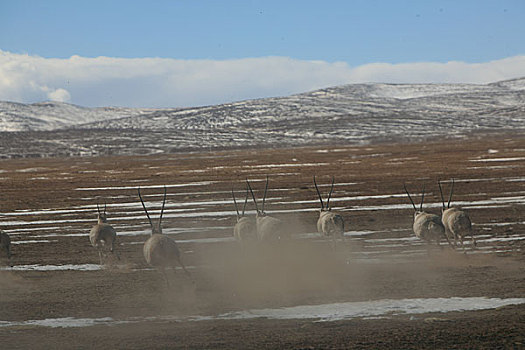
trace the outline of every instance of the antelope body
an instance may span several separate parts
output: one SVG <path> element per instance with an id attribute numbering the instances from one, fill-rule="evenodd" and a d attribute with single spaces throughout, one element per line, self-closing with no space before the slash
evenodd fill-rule
<path id="1" fill-rule="evenodd" d="M 283 224 L 282 220 L 270 216 L 264 215 L 258 215 L 256 218 L 256 225 L 258 237 L 260 241 L 274 241 L 279 240 L 284 238 L 283 228 Z"/>
<path id="2" fill-rule="evenodd" d="M 464 250 L 465 250 L 463 239 L 469 234 L 474 248 L 477 245 L 473 233 L 471 220 L 467 213 L 459 208 L 455 207 L 450 207 L 453 192 L 454 180 L 452 182 L 448 203 L 446 208 L 444 203 L 443 193 L 440 181 L 438 181 L 442 203 L 442 222 L 445 228 L 445 232 L 448 237 L 452 236 L 454 239 L 454 246 L 457 247 L 458 237 Z"/>
<path id="3" fill-rule="evenodd" d="M 325 236 L 332 238 L 335 246 L 336 238 L 344 239 L 344 222 L 343 217 L 339 214 L 331 211 L 331 206 L 330 208 L 329 203 L 334 187 L 334 178 L 332 178 L 332 183 L 330 192 L 328 196 L 326 207 L 324 204 L 314 176 L 314 183 L 321 205 L 319 218 L 317 222 L 317 229 L 319 233 Z"/>
<path id="4" fill-rule="evenodd" d="M 237 215 L 237 221 L 234 227 L 234 238 L 243 244 L 244 242 L 257 240 L 257 228 L 255 220 L 244 215 L 248 199 L 248 187 L 246 190 L 245 200 L 241 215 L 239 212 L 236 201 L 234 193 L 232 187 L 232 195 Z"/>
<path id="5" fill-rule="evenodd" d="M 284 228 L 284 224 L 282 220 L 273 217 L 266 214 L 264 210 L 265 204 L 265 200 L 268 188 L 268 176 L 266 182 L 262 205 L 262 209 L 259 211 L 257 204 L 253 191 L 248 181 L 247 182 L 248 187 L 250 191 L 255 204 L 257 213 L 256 216 L 256 226 L 257 236 L 260 241 L 266 242 L 270 242 L 280 240 L 287 238 L 287 235 Z"/>
<path id="6" fill-rule="evenodd" d="M 93 226 L 89 234 L 89 238 L 92 246 L 96 248 L 99 254 L 100 262 L 101 266 L 104 262 L 105 258 L 107 258 L 107 249 L 111 254 L 115 254 L 119 260 L 119 257 L 115 250 L 116 236 L 116 232 L 112 226 L 107 223 L 106 206 L 104 206 L 104 210 L 102 213 L 97 203 L 98 216 L 97 217 L 97 224 Z"/>
<path id="7" fill-rule="evenodd" d="M 343 238 L 344 236 L 344 221 L 341 215 L 330 211 L 321 211 L 320 216 L 317 222 L 317 228 L 318 232 L 326 236 L 334 238 L 334 239 L 338 237 Z"/>
<path id="8" fill-rule="evenodd" d="M 440 241 L 443 237 L 445 233 L 444 225 L 443 225 L 439 216 L 431 213 L 417 211 L 414 216 L 413 230 L 416 236 L 417 237 L 428 242 L 436 241 L 439 246 Z"/>
<path id="9" fill-rule="evenodd" d="M 8 261 L 9 265 L 12 266 L 11 259 L 11 254 L 10 247 L 11 243 L 10 236 L 6 233 L 0 231 L 0 251 L 5 251 Z"/>
<path id="10" fill-rule="evenodd" d="M 238 218 L 237 222 L 234 227 L 234 236 L 237 240 L 242 242 L 247 241 L 252 241 L 257 239 L 257 229 L 256 222 L 251 218 L 246 217 Z"/>
<path id="11" fill-rule="evenodd" d="M 144 258 L 148 264 L 161 270 L 161 271 L 169 287 L 169 282 L 165 270 L 166 267 L 172 267 L 174 272 L 176 266 L 180 264 L 187 276 L 190 276 L 183 263 L 181 258 L 181 254 L 175 241 L 162 233 L 162 219 L 166 198 L 166 187 L 164 187 L 164 195 L 162 207 L 158 223 L 154 225 L 150 217 L 143 200 L 140 191 L 140 187 L 138 190 L 138 194 L 145 212 L 150 224 L 151 230 L 151 235 L 144 244 L 143 249 Z"/>
<path id="12" fill-rule="evenodd" d="M 421 201 L 419 211 L 416 207 L 408 191 L 404 185 L 404 187 L 409 199 L 413 206 L 414 210 L 414 218 L 413 229 L 414 233 L 417 237 L 430 243 L 430 242 L 435 241 L 439 245 L 441 240 L 444 236 L 449 243 L 448 238 L 445 234 L 445 228 L 441 221 L 441 218 L 437 215 L 429 213 L 423 211 L 424 193 L 424 186 L 423 188 Z"/>

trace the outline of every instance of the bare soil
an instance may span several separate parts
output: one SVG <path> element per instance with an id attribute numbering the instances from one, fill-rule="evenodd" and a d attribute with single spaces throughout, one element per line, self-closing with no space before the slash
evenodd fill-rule
<path id="1" fill-rule="evenodd" d="M 525 240 L 503 240 L 485 254 L 428 247 L 428 253 L 408 256 L 400 261 L 392 256 L 402 254 L 405 248 L 386 248 L 393 252 L 382 255 L 382 263 L 365 263 L 354 258 L 369 247 L 362 241 L 351 239 L 333 251 L 329 243 L 323 244 L 310 239 L 294 239 L 276 246 L 257 246 L 241 249 L 235 242 L 185 243 L 183 250 L 185 264 L 192 267 L 193 283 L 181 273 L 168 273 L 171 285 L 168 289 L 161 274 L 144 265 L 141 242 L 147 239 L 147 221 L 137 205 L 130 220 L 118 221 L 117 231 L 127 229 L 144 230 L 143 235 L 119 237 L 121 260 L 100 271 L 0 271 L 0 321 L 20 321 L 67 317 L 124 319 L 164 315 L 215 315 L 235 310 L 383 299 L 453 297 L 525 298 Z M 325 185 L 334 175 L 338 183 L 352 184 L 336 188 L 335 196 L 373 196 L 367 199 L 336 203 L 350 231 L 377 231 L 372 238 L 401 237 L 411 230 L 413 211 L 405 208 L 387 210 L 363 209 L 388 204 L 409 204 L 406 198 L 395 197 L 379 198 L 375 195 L 403 193 L 403 181 L 414 192 L 419 192 L 423 182 L 427 187 L 426 202 L 439 202 L 437 179 L 457 178 L 454 201 L 466 202 L 525 196 L 525 137 L 513 135 L 410 144 L 384 144 L 361 146 L 340 145 L 299 148 L 261 149 L 221 152 L 172 154 L 136 157 L 59 158 L 2 160 L 0 170 L 0 227 L 5 230 L 27 227 L 11 222 L 41 219 L 36 213 L 17 217 L 6 213 L 85 206 L 108 201 L 110 221 L 129 214 L 115 211 L 113 204 L 137 202 L 135 186 L 144 186 L 144 192 L 159 200 L 163 190 L 146 188 L 155 185 L 213 181 L 200 189 L 202 193 L 182 194 L 190 189 L 169 188 L 168 204 L 183 201 L 228 200 L 233 181 L 238 191 L 244 190 L 244 178 L 251 178 L 260 195 L 265 175 L 270 175 L 270 196 L 282 198 L 269 203 L 268 211 L 290 209 L 282 201 L 294 199 L 293 209 L 304 209 L 316 204 L 300 202 L 317 198 L 312 183 L 313 174 Z M 305 349 L 352 348 L 525 349 L 525 304 L 497 309 L 416 315 L 396 315 L 383 319 L 355 319 L 331 322 L 268 319 L 184 321 L 154 319 L 133 323 L 72 328 L 53 328 L 29 325 L 0 327 L 1 344 L 4 349 L 138 348 L 207 348 L 300 348 Z M 12 242 L 39 234 L 38 229 L 54 226 L 57 234 L 51 243 L 13 244 L 13 264 L 98 264 L 98 256 L 87 237 L 95 212 L 79 211 L 67 215 L 71 220 L 55 224 L 41 222 L 19 236 L 12 234 Z M 518 201 L 507 205 L 481 205 L 469 210 L 478 233 L 501 239 L 525 234 L 525 203 Z M 236 218 L 177 218 L 166 216 L 163 227 L 233 226 Z M 278 215 L 288 220 L 293 233 L 314 232 L 317 217 L 314 212 L 300 211 Z M 77 188 L 131 186 L 130 191 L 104 190 L 81 191 Z M 213 204 L 206 211 L 232 209 L 230 204 Z M 219 233 L 210 229 L 198 234 L 198 238 L 216 237 Z M 182 233 L 174 239 L 196 238 L 195 233 Z M 471 161 L 482 158 L 512 159 L 492 162 Z M 283 167 L 261 167 L 265 164 L 287 164 Z M 482 226 L 492 223 L 510 223 L 504 225 Z M 86 233 L 71 237 L 70 233 Z"/>

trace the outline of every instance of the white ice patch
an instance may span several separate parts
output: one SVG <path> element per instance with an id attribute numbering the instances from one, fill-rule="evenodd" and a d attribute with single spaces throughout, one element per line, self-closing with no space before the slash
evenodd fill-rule
<path id="1" fill-rule="evenodd" d="M 464 298 L 454 297 L 452 298 L 440 298 L 390 299 L 370 301 L 337 303 L 316 305 L 304 305 L 271 309 L 256 309 L 224 313 L 219 315 L 175 316 L 132 317 L 124 320 L 115 320 L 111 317 L 97 318 L 75 318 L 71 317 L 11 322 L 7 321 L 0 321 L 0 327 L 29 326 L 35 326 L 57 328 L 85 327 L 99 325 L 112 325 L 128 323 L 137 323 L 150 321 L 157 322 L 225 320 L 240 320 L 261 318 L 279 320 L 302 319 L 313 320 L 319 322 L 325 322 L 345 320 L 358 318 L 385 317 L 401 315 L 408 315 L 430 313 L 439 313 L 493 309 L 505 306 L 524 304 L 525 298 L 510 298 L 506 299 L 479 297 L 470 297 Z"/>
<path id="2" fill-rule="evenodd" d="M 187 243 L 217 243 L 234 242 L 236 238 L 232 237 L 214 237 L 212 238 L 206 238 L 186 239 L 181 239 L 177 240 L 177 243 L 182 243 L 180 244 Z"/>
<path id="3" fill-rule="evenodd" d="M 516 161 L 525 160 L 525 157 L 514 157 L 510 158 L 495 158 L 477 159 L 471 159 L 468 161 L 475 162 L 499 162 Z"/>
<path id="4" fill-rule="evenodd" d="M 75 271 L 93 271 L 102 270 L 104 266 L 93 264 L 80 264 L 76 265 L 72 264 L 58 265 L 42 265 L 35 264 L 31 265 L 18 265 L 11 267 L 0 267 L 0 270 L 19 271 L 66 271 L 70 270 Z"/>
<path id="5" fill-rule="evenodd" d="M 250 310 L 228 313 L 217 316 L 216 319 L 251 319 L 256 318 L 283 319 L 316 319 L 320 321 L 336 321 L 355 318 L 389 315 L 417 314 L 441 312 L 466 311 L 490 309 L 496 308 L 508 305 L 525 304 L 525 298 L 512 298 L 508 299 L 477 297 L 465 298 L 454 297 L 452 298 L 426 298 L 392 300 L 392 299 L 372 301 L 339 303 L 316 305 L 307 305 L 284 308 L 272 309 L 262 309 Z"/>
<path id="6" fill-rule="evenodd" d="M 268 164 L 254 165 L 246 166 L 244 167 L 255 168 L 271 168 L 292 167 L 312 167 L 329 165 L 329 163 L 291 163 L 289 164 Z"/>
<path id="7" fill-rule="evenodd" d="M 57 240 L 23 240 L 19 241 L 15 241 L 10 243 L 14 245 L 25 244 L 30 244 L 49 243 L 55 243 L 59 241 Z"/>
<path id="8" fill-rule="evenodd" d="M 219 181 L 202 181 L 200 182 L 194 182 L 178 184 L 160 185 L 144 185 L 139 187 L 142 189 L 149 188 L 156 188 L 161 189 L 165 187 L 167 188 L 195 186 L 204 186 L 211 185 Z M 81 187 L 74 189 L 80 191 L 88 191 L 111 190 L 136 190 L 138 186 L 114 186 L 110 187 Z"/>
<path id="9" fill-rule="evenodd" d="M 17 322 L 0 321 L 0 327 L 25 326 L 35 326 L 55 328 L 67 328 L 86 327 L 90 326 L 114 324 L 125 323 L 125 321 L 117 321 L 112 318 L 108 317 L 102 318 L 80 318 L 66 317 L 64 318 L 56 318 L 37 320 L 32 320 Z"/>

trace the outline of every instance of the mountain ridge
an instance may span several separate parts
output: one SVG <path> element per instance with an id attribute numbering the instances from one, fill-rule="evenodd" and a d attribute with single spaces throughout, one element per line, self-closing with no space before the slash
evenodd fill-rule
<path id="1" fill-rule="evenodd" d="M 457 138 L 479 133 L 506 132 L 519 135 L 525 132 L 525 78 L 506 81 L 487 84 L 349 84 L 282 97 L 255 99 L 202 107 L 157 109 L 138 109 L 115 107 L 89 108 L 53 103 L 15 106 L 20 112 L 25 108 L 29 111 L 22 119 L 25 124 L 17 130 L 26 132 L 22 137 L 12 132 L 0 133 L 0 157 L 31 156 L 169 153 L 184 150 L 232 149 L 250 147 L 303 146 L 317 144 L 363 144 L 393 140 L 408 142 L 439 138 Z M 72 113 L 64 119 L 58 119 L 61 113 Z M 6 103 L 0 103 L 0 126 L 2 119 L 2 107 Z M 53 113 L 38 114 L 54 108 Z"/>
<path id="2" fill-rule="evenodd" d="M 520 95 L 525 88 L 525 77 L 521 77 L 487 84 L 456 84 L 452 83 L 442 84 L 438 83 L 424 84 L 398 84 L 376 83 L 348 84 L 326 88 L 288 96 L 253 99 L 215 105 L 181 108 L 138 108 L 116 107 L 84 107 L 68 103 L 47 101 L 28 104 L 4 101 L 0 101 L 0 132 L 21 131 L 54 130 L 72 127 L 76 128 L 91 127 L 109 128 L 112 121 L 127 118 L 139 118 L 161 114 L 177 116 L 193 115 L 197 113 L 206 113 L 211 109 L 219 110 L 224 109 L 231 109 L 236 106 L 249 106 L 259 105 L 258 109 L 260 114 L 266 102 L 272 104 L 276 102 L 291 103 L 298 99 L 316 99 L 323 100 L 330 98 L 333 105 L 339 105 L 338 101 L 342 98 L 348 103 L 358 100 L 372 102 L 382 101 L 388 108 L 393 101 L 400 101 L 418 99 L 434 99 L 441 96 L 464 94 L 465 98 L 472 97 L 476 94 L 497 94 Z M 521 96 L 516 103 L 520 105 L 523 101 Z M 113 127 L 122 127 L 121 124 Z M 477 101 L 482 103 L 482 98 Z"/>

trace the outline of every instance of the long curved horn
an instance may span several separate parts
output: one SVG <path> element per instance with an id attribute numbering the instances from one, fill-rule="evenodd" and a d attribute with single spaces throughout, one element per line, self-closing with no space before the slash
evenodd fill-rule
<path id="1" fill-rule="evenodd" d="M 403 185 L 406 193 L 407 194 L 410 201 L 413 206 L 414 210 L 417 211 L 416 207 L 406 187 L 406 186 L 405 182 Z"/>
<path id="2" fill-rule="evenodd" d="M 422 211 L 424 199 L 425 191 L 425 186 L 423 183 L 422 194 L 422 195 L 420 207 L 420 211 Z"/>
<path id="3" fill-rule="evenodd" d="M 99 216 L 101 214 L 98 202 L 97 204 L 97 209 Z"/>
<path id="4" fill-rule="evenodd" d="M 447 208 L 450 208 L 451 201 L 453 192 L 454 184 L 454 179 L 452 179 L 452 183 L 450 192 L 449 196 L 449 200 L 447 206 Z"/>
<path id="5" fill-rule="evenodd" d="M 233 183 L 232 185 L 232 195 L 233 199 L 236 212 L 237 216 L 237 219 L 239 219 L 239 213 L 236 200 L 234 193 Z"/>
<path id="6" fill-rule="evenodd" d="M 326 208 L 329 210 L 330 210 L 329 203 L 331 196 L 333 192 L 334 187 L 335 179 L 333 176 L 332 179 L 331 189 L 329 193 L 329 196 L 328 196 Z"/>
<path id="7" fill-rule="evenodd" d="M 265 201 L 265 200 L 267 193 L 269 181 L 268 176 L 266 176 L 266 181 L 265 190 L 263 198 L 262 207 L 262 213 L 264 213 Z"/>
<path id="8" fill-rule="evenodd" d="M 324 209 L 324 205 L 322 200 L 322 196 L 321 196 L 320 192 L 316 183 L 316 179 L 314 174 L 313 178 L 314 184 L 320 201 L 321 205 L 321 209 Z"/>
<path id="9" fill-rule="evenodd" d="M 104 216 L 106 213 L 107 208 L 107 204 L 105 201 L 104 210 Z"/>
<path id="10" fill-rule="evenodd" d="M 248 180 L 246 178 L 247 187 L 248 185 L 249 190 L 251 193 L 256 209 L 257 213 L 259 213 L 259 212 L 255 196 L 254 195 L 253 191 L 250 184 Z"/>
<path id="11" fill-rule="evenodd" d="M 247 187 L 246 190 L 245 199 L 242 211 L 242 214 L 243 218 L 245 214 L 245 210 L 247 205 L 249 193 L 247 192 L 249 191 Z"/>
<path id="12" fill-rule="evenodd" d="M 153 228 L 153 224 L 147 210 L 141 195 L 140 191 L 140 187 L 138 187 L 138 194 L 140 199 L 145 212 L 149 221 L 151 227 Z"/>
<path id="13" fill-rule="evenodd" d="M 443 194 L 442 187 L 440 181 L 441 180 L 438 180 L 438 184 L 440 192 L 440 193 L 442 204 L 443 209 L 445 209 L 444 197 Z"/>
<path id="14" fill-rule="evenodd" d="M 163 202 L 160 215 L 159 222 L 159 227 L 162 221 L 163 213 L 165 206 L 166 199 L 167 195 L 167 190 L 165 184 L 164 187 L 164 193 Z"/>

